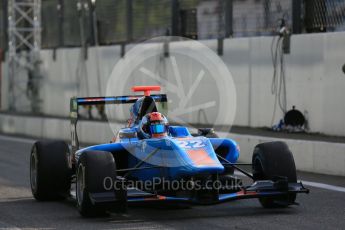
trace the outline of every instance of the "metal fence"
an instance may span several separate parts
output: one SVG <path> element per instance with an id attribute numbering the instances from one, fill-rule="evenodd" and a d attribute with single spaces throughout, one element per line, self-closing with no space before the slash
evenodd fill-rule
<path id="1" fill-rule="evenodd" d="M 171 0 L 98 0 L 93 3 L 89 0 L 42 0 L 42 36 L 43 38 L 42 47 L 79 46 L 83 43 L 93 45 L 96 41 L 102 45 L 136 41 L 146 39 L 154 36 L 165 35 L 171 26 Z"/>
<path id="2" fill-rule="evenodd" d="M 100 0 L 96 1 L 95 8 L 95 12 L 93 25 L 98 27 L 98 36 L 100 44 L 110 44 L 118 42 L 125 41 L 127 32 L 127 17 L 126 4 L 126 0 Z"/>
<path id="3" fill-rule="evenodd" d="M 62 45 L 63 43 L 59 41 L 60 37 L 59 31 L 60 33 L 61 31 L 59 30 L 60 14 L 58 12 L 61 6 L 58 5 L 56 0 L 44 0 L 43 3 L 44 8 L 42 8 L 42 18 L 41 16 L 43 26 L 42 29 L 42 44 L 44 44 L 44 47 L 58 47 L 60 43 Z"/>
<path id="4" fill-rule="evenodd" d="M 0 49 L 4 49 L 6 46 L 6 31 L 5 8 L 6 7 L 4 3 L 6 2 L 2 1 L 0 3 Z"/>
<path id="5" fill-rule="evenodd" d="M 102 45 L 142 41 L 157 36 L 168 35 L 178 35 L 198 39 L 208 39 L 228 37 L 238 37 L 271 35 L 275 33 L 281 24 L 283 19 L 287 26 L 293 29 L 295 33 L 337 31 L 345 31 L 345 0 L 340 0 L 42 0 L 42 48 L 66 47 L 86 45 L 93 45 L 97 42 Z M 6 1 L 0 1 L 0 48 L 6 47 Z"/>
<path id="6" fill-rule="evenodd" d="M 337 31 L 345 31 L 345 0 L 304 0 L 304 12 L 305 26 L 306 32 L 316 32 Z"/>
<path id="7" fill-rule="evenodd" d="M 238 1 L 233 2 L 233 36 L 237 37 L 248 36 L 271 35 L 276 32 L 280 25 L 283 19 L 287 25 L 292 25 L 292 0 L 274 0 L 266 1 L 268 0 L 258 1 Z"/>
<path id="8" fill-rule="evenodd" d="M 284 17 L 287 22 L 291 23 L 291 0 L 192 0 L 96 0 L 94 6 L 90 0 L 42 0 L 42 23 L 43 27 L 42 34 L 43 39 L 42 48 L 65 46 L 79 46 L 84 42 L 92 46 L 96 40 L 102 45 L 126 42 L 137 42 L 157 36 L 170 35 L 178 35 L 187 36 L 181 30 L 188 34 L 196 34 L 195 38 L 202 39 L 208 39 L 231 36 L 240 37 L 238 36 L 270 35 L 278 28 L 277 20 Z M 190 13 L 195 12 L 195 20 Z"/>

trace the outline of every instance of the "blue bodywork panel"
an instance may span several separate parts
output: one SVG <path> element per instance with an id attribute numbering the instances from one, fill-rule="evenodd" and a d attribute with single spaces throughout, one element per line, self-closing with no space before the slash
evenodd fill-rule
<path id="1" fill-rule="evenodd" d="M 162 138 L 154 138 L 148 139 L 128 138 L 122 139 L 115 143 L 111 143 L 92 146 L 77 151 L 76 156 L 77 159 L 83 151 L 90 150 L 106 151 L 111 152 L 115 155 L 115 160 L 117 154 L 126 154 L 128 164 L 127 168 L 132 168 L 142 161 L 145 160 L 141 167 L 159 166 L 159 167 L 149 169 L 134 171 L 131 175 L 139 180 L 149 180 L 157 177 L 164 178 L 168 180 L 174 180 L 189 176 L 205 173 L 212 174 L 224 172 L 224 167 L 219 160 L 215 152 L 215 149 L 222 147 L 228 150 L 222 157 L 235 164 L 239 156 L 237 145 L 234 141 L 226 139 L 200 137 L 195 137 L 191 136 L 186 128 L 182 127 L 170 127 L 170 132 L 176 134 L 173 136 L 169 136 Z M 152 157 L 147 158 L 151 153 Z"/>

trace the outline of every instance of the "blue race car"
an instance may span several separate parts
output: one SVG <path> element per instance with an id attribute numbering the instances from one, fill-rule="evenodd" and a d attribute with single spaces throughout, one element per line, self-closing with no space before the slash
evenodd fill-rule
<path id="1" fill-rule="evenodd" d="M 187 127 L 169 125 L 167 117 L 158 111 L 158 103 L 167 103 L 167 96 L 163 94 L 150 95 L 150 91 L 160 91 L 160 86 L 134 86 L 132 91 L 143 91 L 145 95 L 107 97 L 72 98 L 70 103 L 71 107 L 71 148 L 63 141 L 38 141 L 33 146 L 30 157 L 30 179 L 33 196 L 38 200 L 52 200 L 70 197 L 76 200 L 78 210 L 82 216 L 93 216 L 112 211 L 125 212 L 129 203 L 156 202 L 168 202 L 194 204 L 213 204 L 240 199 L 258 198 L 263 207 L 269 208 L 276 207 L 286 207 L 295 203 L 296 194 L 310 192 L 297 179 L 296 170 L 293 156 L 285 142 L 270 142 L 257 145 L 254 150 L 251 164 L 236 163 L 240 154 L 238 145 L 234 140 L 218 138 L 213 129 L 199 129 L 199 135 L 191 135 Z M 78 110 L 79 106 L 92 105 L 123 104 L 132 103 L 131 114 L 127 127 L 120 130 L 112 142 L 84 148 L 80 148 L 77 134 Z M 235 169 L 253 181 L 248 185 L 244 185 L 243 181 L 234 174 Z M 245 171 L 242 166 L 251 165 L 252 172 Z"/>

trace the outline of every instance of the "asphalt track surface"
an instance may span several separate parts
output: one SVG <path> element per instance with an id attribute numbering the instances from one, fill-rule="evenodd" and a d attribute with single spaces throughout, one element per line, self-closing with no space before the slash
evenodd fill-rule
<path id="1" fill-rule="evenodd" d="M 34 200 L 31 194 L 29 182 L 29 153 L 33 141 L 28 139 L 8 137 L 0 135 L 0 229 L 30 229 L 34 228 L 51 229 L 215 229 L 345 229 L 345 191 L 336 191 L 331 188 L 325 189 L 310 186 L 311 193 L 298 195 L 297 201 L 301 205 L 283 209 L 263 209 L 257 200 L 243 200 L 211 206 L 194 206 L 190 208 L 185 208 L 163 205 L 130 206 L 127 214 L 112 214 L 106 217 L 87 219 L 81 217 L 77 211 L 72 201 L 54 202 L 38 202 Z M 337 186 L 340 190 L 345 189 L 345 178 L 313 174 L 299 173 L 299 179 L 307 181 Z"/>

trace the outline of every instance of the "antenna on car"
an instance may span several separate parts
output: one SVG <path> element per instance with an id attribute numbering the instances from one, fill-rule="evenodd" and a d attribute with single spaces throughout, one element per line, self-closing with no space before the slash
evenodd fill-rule
<path id="1" fill-rule="evenodd" d="M 133 92 L 137 92 L 142 91 L 144 92 L 144 96 L 150 96 L 152 90 L 153 91 L 160 91 L 161 89 L 161 87 L 159 86 L 135 86 L 131 88 Z"/>

